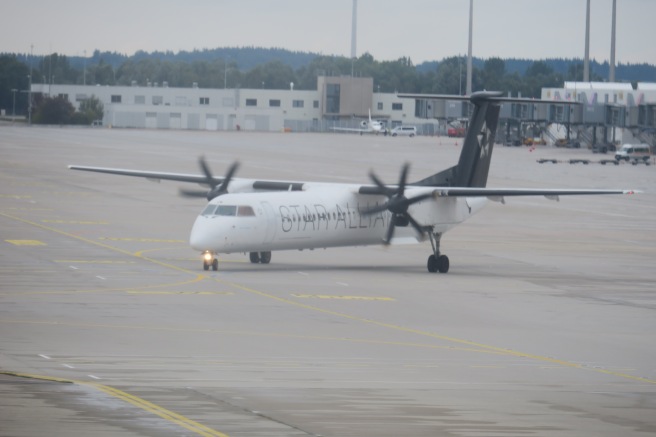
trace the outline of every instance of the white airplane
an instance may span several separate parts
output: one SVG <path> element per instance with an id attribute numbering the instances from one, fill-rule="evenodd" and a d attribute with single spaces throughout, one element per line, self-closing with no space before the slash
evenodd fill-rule
<path id="1" fill-rule="evenodd" d="M 384 124 L 379 121 L 372 119 L 371 115 L 371 111 L 369 109 L 369 117 L 368 121 L 364 120 L 360 123 L 361 128 L 349 128 L 333 127 L 332 130 L 355 132 L 359 132 L 361 135 L 365 133 L 371 133 L 378 134 L 385 131 Z"/>
<path id="2" fill-rule="evenodd" d="M 202 253 L 204 270 L 218 270 L 218 254 L 249 253 L 251 263 L 269 264 L 272 251 L 315 249 L 319 248 L 389 244 L 398 239 L 411 240 L 415 242 L 430 240 L 432 249 L 427 261 L 427 271 L 446 273 L 449 269 L 449 258 L 441 252 L 441 239 L 445 232 L 465 221 L 484 206 L 488 200 L 501 201 L 510 196 L 542 196 L 554 200 L 566 195 L 633 194 L 628 190 L 486 188 L 486 185 L 501 102 L 526 100 L 501 98 L 500 93 L 478 92 L 467 98 L 475 105 L 458 164 L 414 183 L 407 183 L 408 164 L 404 165 L 397 185 L 386 185 L 370 171 L 371 184 L 354 184 L 261 180 L 233 178 L 238 165 L 234 163 L 223 178 L 213 176 L 204 159 L 200 159 L 201 175 L 182 174 L 70 165 L 70 169 L 140 177 L 152 180 L 169 180 L 209 185 L 209 191 L 183 191 L 186 196 L 206 196 L 209 201 L 197 217 L 190 234 L 190 246 Z M 451 96 L 405 95 L 402 97 L 464 99 Z"/>

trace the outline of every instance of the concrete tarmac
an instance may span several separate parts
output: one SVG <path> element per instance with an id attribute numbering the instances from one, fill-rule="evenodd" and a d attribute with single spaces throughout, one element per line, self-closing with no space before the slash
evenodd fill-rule
<path id="1" fill-rule="evenodd" d="M 637 436 L 656 435 L 656 166 L 537 164 L 536 159 L 598 158 L 589 151 L 495 146 L 488 187 L 625 188 L 644 190 L 640 195 L 563 198 L 557 203 L 540 197 L 506 199 L 506 205 L 492 202 L 474 218 L 444 236 L 441 248 L 452 260 L 448 275 L 426 272 L 430 244 L 275 252 L 270 265 L 249 264 L 247 254 L 221 255 L 219 272 L 203 272 L 200 256 L 187 246 L 190 227 L 205 202 L 176 196 L 183 184 L 71 171 L 66 165 L 73 164 L 199 174 L 197 157 L 205 155 L 216 174 L 223 174 L 234 159 L 242 162 L 238 177 L 367 183 L 370 168 L 388 183 L 396 183 L 403 162 L 412 163 L 410 179 L 417 180 L 456 163 L 462 140 L 433 137 L 399 138 L 337 134 L 159 131 L 2 126 L 0 138 L 0 436 L 69 435 L 156 436 L 183 435 L 279 437 L 296 436 L 357 437 L 380 436 Z"/>

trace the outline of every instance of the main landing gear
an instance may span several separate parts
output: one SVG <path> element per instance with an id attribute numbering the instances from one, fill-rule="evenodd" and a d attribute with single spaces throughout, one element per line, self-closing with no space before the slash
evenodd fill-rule
<path id="1" fill-rule="evenodd" d="M 433 250 L 433 254 L 428 257 L 427 266 L 428 271 L 432 273 L 438 272 L 443 273 L 447 273 L 449 269 L 449 259 L 447 256 L 440 253 L 440 242 L 442 234 L 441 233 L 437 233 L 430 231 L 432 232 L 428 232 L 431 244 Z"/>
<path id="2" fill-rule="evenodd" d="M 218 259 L 216 258 L 214 253 L 209 251 L 205 251 L 203 254 L 203 270 L 208 271 L 210 267 L 211 267 L 213 271 L 217 271 L 218 269 Z"/>
<path id="3" fill-rule="evenodd" d="M 250 252 L 249 256 L 250 258 L 250 262 L 256 264 L 256 263 L 269 264 L 271 260 L 271 252 L 269 251 L 267 252 Z"/>

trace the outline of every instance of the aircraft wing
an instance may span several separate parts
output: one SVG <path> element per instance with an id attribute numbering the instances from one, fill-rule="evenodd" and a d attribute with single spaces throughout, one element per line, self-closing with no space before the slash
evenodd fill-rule
<path id="1" fill-rule="evenodd" d="M 421 195 L 431 194 L 433 198 L 446 197 L 486 197 L 492 200 L 501 200 L 505 197 L 530 196 L 543 196 L 552 200 L 558 200 L 559 196 L 578 195 L 588 195 L 631 194 L 639 193 L 641 191 L 620 189 L 546 189 L 524 188 L 489 188 L 467 187 L 421 187 L 409 185 L 406 190 L 406 194 L 410 197 Z M 381 195 L 380 188 L 374 185 L 363 185 L 358 189 L 359 194 L 370 195 Z M 397 187 L 390 184 L 389 189 L 394 189 Z"/>
<path id="2" fill-rule="evenodd" d="M 157 182 L 161 180 L 166 180 L 204 184 L 208 183 L 205 175 L 198 175 L 174 173 L 170 173 L 146 171 L 111 168 L 73 165 L 69 165 L 68 169 L 120 175 L 146 178 L 146 179 Z M 212 178 L 216 183 L 220 184 L 224 178 Z"/>
<path id="3" fill-rule="evenodd" d="M 149 171 L 122 169 L 73 165 L 67 167 L 72 170 L 88 171 L 92 172 L 145 178 L 151 181 L 158 182 L 164 180 L 193 183 L 206 186 L 208 185 L 208 180 L 206 175 L 200 175 Z M 247 179 L 235 178 L 235 182 L 239 182 L 244 186 L 252 186 L 252 190 L 275 191 L 301 191 L 303 186 L 303 182 L 289 181 L 280 181 Z M 226 179 L 222 177 L 212 177 L 212 179 L 218 186 Z"/>
<path id="4" fill-rule="evenodd" d="M 598 195 L 621 194 L 634 194 L 639 192 L 634 190 L 612 189 L 544 189 L 522 188 L 498 188 L 454 187 L 445 187 L 441 188 L 436 188 L 433 192 L 434 197 L 486 197 L 492 200 L 501 200 L 505 197 L 518 196 L 543 196 L 552 200 L 558 200 L 559 196 L 578 195 Z"/>
<path id="5" fill-rule="evenodd" d="M 367 133 L 372 132 L 372 129 L 367 129 L 351 128 L 333 127 L 331 128 L 332 130 L 343 131 L 354 132 Z"/>

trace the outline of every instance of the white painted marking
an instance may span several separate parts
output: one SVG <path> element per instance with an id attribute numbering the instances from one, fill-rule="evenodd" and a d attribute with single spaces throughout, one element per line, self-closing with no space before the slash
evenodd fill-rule
<path id="1" fill-rule="evenodd" d="M 309 274 L 304 272 L 299 271 L 298 274 L 305 276 L 309 276 Z"/>
<path id="2" fill-rule="evenodd" d="M 68 266 L 72 269 L 77 270 L 78 268 L 74 266 Z"/>
<path id="3" fill-rule="evenodd" d="M 49 356 L 41 354 L 39 354 L 39 356 L 45 359 L 46 359 L 50 360 L 51 358 Z"/>
<path id="4" fill-rule="evenodd" d="M 91 379 L 92 378 L 96 380 L 100 380 L 101 378 L 98 377 L 90 374 L 88 375 Z"/>
<path id="5" fill-rule="evenodd" d="M 68 368 L 70 369 L 74 369 L 74 367 L 70 365 L 66 364 L 62 364 L 63 366 Z"/>
<path id="6" fill-rule="evenodd" d="M 336 282 L 337 285 L 342 285 L 340 286 L 348 287 L 349 285 L 349 284 L 342 282 Z"/>
<path id="7" fill-rule="evenodd" d="M 97 276 L 95 277 L 102 280 L 106 280 L 106 278 L 101 276 Z"/>

